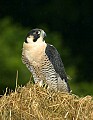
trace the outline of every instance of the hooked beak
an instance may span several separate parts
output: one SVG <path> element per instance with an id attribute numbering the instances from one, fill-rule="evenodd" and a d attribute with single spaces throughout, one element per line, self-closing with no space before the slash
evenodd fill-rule
<path id="1" fill-rule="evenodd" d="M 42 30 L 41 34 L 43 38 L 46 37 L 46 33 Z"/>
<path id="2" fill-rule="evenodd" d="M 44 37 L 46 37 L 47 36 L 45 32 L 44 33 Z"/>

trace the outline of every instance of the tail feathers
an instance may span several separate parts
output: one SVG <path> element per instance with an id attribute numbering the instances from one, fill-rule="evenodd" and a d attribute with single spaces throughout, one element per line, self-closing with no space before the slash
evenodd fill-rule
<path id="1" fill-rule="evenodd" d="M 70 89 L 68 84 L 65 80 L 65 79 L 62 80 L 59 76 L 58 78 L 58 91 L 66 92 L 70 92 Z"/>

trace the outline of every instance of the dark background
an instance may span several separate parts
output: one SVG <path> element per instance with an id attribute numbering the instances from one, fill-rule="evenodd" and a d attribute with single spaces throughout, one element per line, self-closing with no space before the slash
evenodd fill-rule
<path id="1" fill-rule="evenodd" d="M 25 66 L 25 65 L 22 64 L 21 59 L 21 55 L 22 45 L 24 41 L 26 35 L 29 30 L 35 28 L 39 28 L 43 29 L 46 33 L 47 34 L 47 38 L 45 38 L 46 42 L 47 42 L 54 45 L 58 50 L 61 55 L 67 73 L 72 79 L 68 81 L 70 85 L 73 92 L 74 93 L 80 95 L 85 95 L 89 94 L 92 95 L 93 93 L 93 46 L 93 11 L 92 6 L 93 8 L 93 3 L 89 0 L 81 0 L 83 1 L 77 0 L 15 0 L 17 1 L 10 0 L 4 1 L 6 0 L 1 0 L 0 3 L 0 94 L 4 93 L 5 88 L 8 87 L 9 89 L 13 89 L 15 88 L 16 78 L 16 71 L 18 70 L 19 75 L 18 79 L 18 83 L 19 85 L 23 85 L 27 83 L 29 81 L 30 77 L 30 73 Z"/>

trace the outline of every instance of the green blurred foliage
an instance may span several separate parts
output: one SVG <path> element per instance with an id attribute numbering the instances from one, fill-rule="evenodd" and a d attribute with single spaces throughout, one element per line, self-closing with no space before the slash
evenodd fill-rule
<path id="1" fill-rule="evenodd" d="M 11 89 L 13 89 L 15 88 L 16 80 L 16 71 L 18 70 L 19 75 L 18 80 L 18 84 L 21 85 L 25 85 L 30 79 L 31 74 L 26 67 L 22 62 L 21 59 L 22 45 L 24 41 L 25 37 L 27 33 L 31 28 L 25 28 L 18 24 L 14 24 L 12 20 L 10 18 L 6 18 L 1 20 L 0 21 L 0 58 L 0 93 L 5 90 L 6 86 L 7 87 Z M 78 73 L 77 67 L 76 64 L 77 63 L 71 62 L 73 58 L 72 57 L 70 48 L 66 47 L 63 40 L 64 39 L 62 35 L 58 32 L 54 31 L 51 32 L 45 25 L 39 25 L 38 27 L 43 29 L 46 31 L 47 35 L 46 39 L 45 37 L 46 42 L 47 42 L 54 45 L 56 47 L 60 54 L 62 58 L 66 71 L 66 73 L 73 79 L 69 80 L 69 83 L 73 92 L 73 93 L 81 95 L 85 95 L 91 93 L 89 94 L 93 94 L 93 88 L 89 89 L 90 85 L 89 83 L 75 83 L 75 78 L 76 80 L 79 74 Z"/>
<path id="2" fill-rule="evenodd" d="M 30 75 L 28 71 L 26 71 L 25 65 L 24 67 L 21 60 L 22 44 L 24 40 L 25 36 L 25 35 L 27 32 L 27 30 L 23 28 L 19 25 L 13 25 L 12 21 L 10 19 L 6 18 L 7 19 L 2 19 L 0 22 L 0 52 L 1 50 L 0 55 L 0 64 L 1 62 L 0 66 L 1 70 L 0 68 L 0 90 L 4 90 L 6 87 L 13 88 L 15 87 L 16 72 L 18 69 L 19 73 L 19 77 L 18 84 L 25 84 L 29 78 Z"/>

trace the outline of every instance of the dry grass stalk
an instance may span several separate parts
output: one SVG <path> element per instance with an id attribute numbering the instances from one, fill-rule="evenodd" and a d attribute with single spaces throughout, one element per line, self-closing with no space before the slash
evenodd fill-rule
<path id="1" fill-rule="evenodd" d="M 6 95 L 6 94 L 0 98 L 0 120 L 93 120 L 93 101 L 91 96 L 82 97 L 82 98 L 79 97 L 73 94 L 72 95 L 67 93 L 58 92 L 54 93 L 49 93 L 46 89 L 42 88 L 41 88 L 36 85 L 29 84 L 29 85 L 22 87 L 18 87 L 14 93 L 13 91 L 10 95 Z"/>

